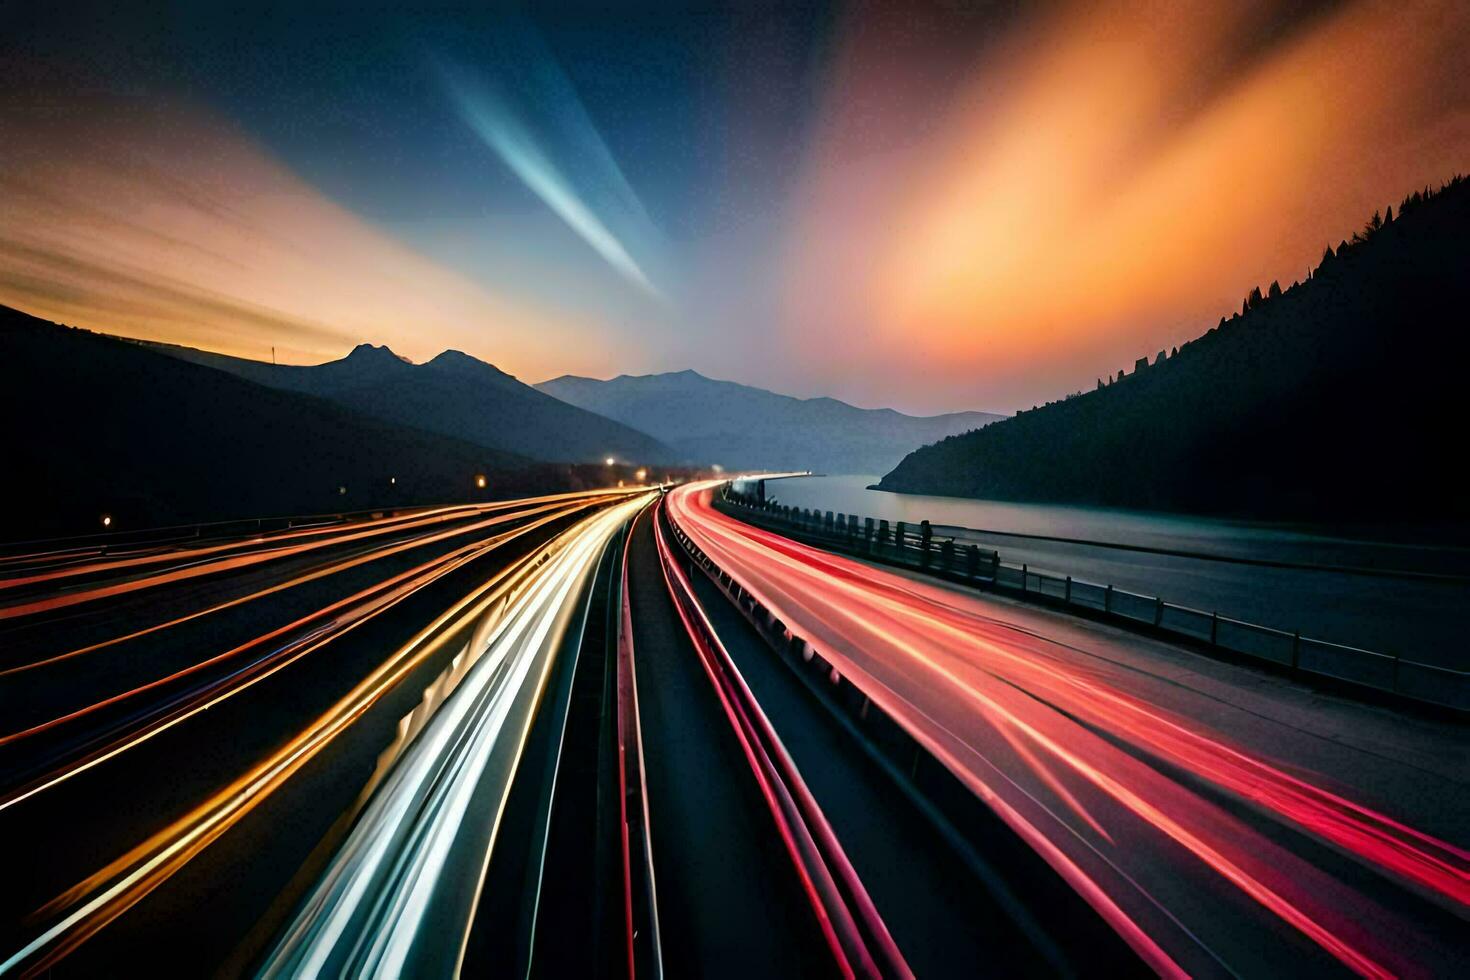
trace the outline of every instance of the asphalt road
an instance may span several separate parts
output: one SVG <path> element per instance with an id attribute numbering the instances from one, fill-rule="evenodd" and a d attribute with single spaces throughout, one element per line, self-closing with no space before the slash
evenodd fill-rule
<path id="1" fill-rule="evenodd" d="M 803 546 L 720 515 L 708 506 L 708 492 L 690 488 L 672 494 L 670 514 L 711 557 L 856 684 L 925 741 L 977 792 L 1007 813 L 1011 828 L 1051 855 L 1051 862 L 1160 972 L 1332 975 L 1342 971 L 1461 974 L 1470 962 L 1463 926 L 1470 897 L 1470 806 L 1465 729 L 1310 693 L 1275 677 L 1217 662 L 1111 628 L 941 585 Z"/>

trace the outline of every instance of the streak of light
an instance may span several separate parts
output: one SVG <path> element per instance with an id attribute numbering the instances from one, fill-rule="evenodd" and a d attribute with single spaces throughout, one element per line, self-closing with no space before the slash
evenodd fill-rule
<path id="1" fill-rule="evenodd" d="M 0 580 L 0 590 L 100 572 L 114 573 L 135 567 L 170 562 L 186 562 L 181 566 L 141 578 L 53 595 L 0 608 L 0 620 L 15 618 L 162 585 L 246 567 L 437 522 L 455 520 L 481 513 L 510 509 L 534 503 L 577 498 L 596 494 L 575 493 L 486 504 L 461 505 L 416 512 L 408 516 L 389 517 L 352 524 L 346 529 L 337 525 L 264 536 L 245 542 L 240 541 L 89 564 Z M 290 546 L 282 542 L 301 541 Z M 214 556 L 212 561 L 199 561 Z"/>
<path id="2" fill-rule="evenodd" d="M 297 735 L 193 810 L 48 902 L 31 917 L 31 921 L 56 920 L 0 963 L 0 975 L 22 969 L 28 974 L 41 974 L 168 879 L 207 846 L 240 821 L 418 667 L 517 588 L 545 558 L 546 548 L 502 569 L 448 607 Z"/>
<path id="3" fill-rule="evenodd" d="M 458 112 L 473 131 L 531 191 L 622 276 L 655 299 L 664 299 L 622 240 L 551 157 L 544 146 L 498 92 L 480 84 L 461 69 L 441 68 L 443 82 Z M 626 190 L 626 196 L 647 224 L 647 219 L 597 132 L 581 108 L 568 82 L 551 95 L 558 101 L 571 105 L 582 139 L 584 158 L 577 162 L 583 167 L 600 164 L 613 185 Z M 555 70 L 547 55 L 534 77 L 544 77 L 545 70 Z"/>
<path id="4" fill-rule="evenodd" d="M 1401 955 L 1358 927 L 1359 918 L 1387 918 L 1411 934 L 1414 928 L 1365 894 L 1247 825 L 1169 774 L 1177 770 L 1230 795 L 1263 816 L 1325 841 L 1345 855 L 1464 915 L 1470 900 L 1470 853 L 1276 767 L 1196 722 L 1130 692 L 1119 675 L 1067 648 L 999 622 L 978 599 L 791 541 L 724 516 L 710 507 L 708 484 L 671 493 L 670 514 L 698 545 L 784 622 L 810 639 L 868 694 L 941 758 L 1092 902 L 1131 943 L 1148 938 L 1121 906 L 1136 906 L 1127 889 L 1169 914 L 1123 867 L 1140 865 L 1114 838 L 1138 835 L 1130 820 L 1175 842 L 1211 873 L 1358 973 L 1382 976 Z M 1049 791 L 1083 821 L 1078 827 L 1042 803 Z M 1100 860 L 1114 869 L 1107 886 L 1078 866 Z M 1045 813 L 1034 821 L 1019 812 L 1040 807 Z"/>
<path id="5" fill-rule="evenodd" d="M 846 977 L 912 977 L 912 973 L 825 816 L 699 604 L 687 574 L 673 555 L 660 523 L 655 521 L 655 538 L 665 581 L 676 609 L 739 742 L 772 815 L 840 972 Z"/>
<path id="6" fill-rule="evenodd" d="M 343 560 L 329 560 L 315 567 L 310 571 L 285 581 L 224 602 L 125 634 L 41 659 L 0 670 L 0 678 L 50 666 L 123 643 L 256 600 L 343 571 L 369 563 L 461 533 L 462 529 L 455 528 L 447 531 L 418 535 L 386 548 L 373 547 Z"/>
<path id="7" fill-rule="evenodd" d="M 532 582 L 504 615 L 456 687 L 395 764 L 261 971 L 263 977 L 341 975 L 386 977 L 457 973 L 511 783 L 580 585 L 588 579 L 606 543 L 647 501 L 635 499 L 588 519 L 566 534 L 564 548 L 536 571 Z M 455 873 L 479 866 L 480 880 L 472 891 L 457 885 Z M 460 935 L 458 946 L 445 938 Z"/>
<path id="8" fill-rule="evenodd" d="M 88 741 L 75 750 L 80 753 L 42 775 L 0 795 L 0 811 L 73 778 L 106 761 L 143 744 L 167 730 L 249 688 L 374 617 L 415 592 L 503 544 L 564 516 L 568 509 L 560 507 L 521 528 L 464 545 L 259 637 L 187 668 L 18 733 L 0 739 L 0 746 L 42 733 L 144 695 L 297 631 L 297 635 L 223 676 L 165 698 Z M 487 526 L 509 520 L 510 516 L 486 521 Z"/>

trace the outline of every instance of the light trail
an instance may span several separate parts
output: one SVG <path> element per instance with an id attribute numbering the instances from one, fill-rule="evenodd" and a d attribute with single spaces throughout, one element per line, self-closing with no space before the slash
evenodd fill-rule
<path id="1" fill-rule="evenodd" d="M 729 655 L 696 598 L 691 583 L 669 547 L 659 520 L 654 523 L 656 544 L 664 577 L 675 607 L 736 736 L 772 816 L 840 973 L 844 976 L 913 978 L 911 971 L 816 800 L 809 791 L 796 766 Z"/>
<path id="2" fill-rule="evenodd" d="M 240 645 L 167 676 L 0 739 L 0 748 L 86 719 L 92 715 L 144 697 L 201 672 L 255 654 L 254 658 L 211 680 L 160 697 L 154 703 L 68 749 L 65 763 L 15 788 L 0 791 L 0 812 L 144 743 L 180 723 L 236 695 L 378 615 L 414 593 L 506 543 L 562 517 L 577 507 L 547 505 L 530 511 L 544 515 L 522 528 L 466 544 Z M 481 530 L 527 515 L 520 513 L 494 518 L 455 532 Z M 275 647 L 268 645 L 295 633 Z"/>
<path id="3" fill-rule="evenodd" d="M 459 972 L 489 858 L 522 750 L 580 587 L 589 579 L 606 544 L 646 503 L 646 498 L 623 503 L 586 520 L 564 535 L 558 552 L 536 572 L 491 633 L 484 649 L 466 651 L 473 661 L 454 690 L 396 762 L 262 970 L 263 977 L 453 975 Z M 494 816 L 470 820 L 471 811 Z M 464 872 L 479 867 L 477 879 Z"/>
<path id="4" fill-rule="evenodd" d="M 297 771 L 331 745 L 352 724 L 419 667 L 473 627 L 484 616 L 523 588 L 554 546 L 556 541 L 494 574 L 444 610 L 301 732 L 185 815 L 49 901 L 28 919 L 33 923 L 44 923 L 38 934 L 0 962 L 0 975 L 18 972 L 28 976 L 43 973 L 186 866 L 190 860 L 254 810 Z"/>
<path id="5" fill-rule="evenodd" d="M 20 587 L 61 581 L 89 574 L 114 574 L 152 565 L 174 563 L 174 567 L 147 575 L 13 603 L 0 608 L 0 621 L 38 614 L 101 599 L 261 564 L 404 530 L 535 504 L 606 495 L 616 490 L 560 494 L 527 499 L 429 509 L 402 516 L 339 525 L 282 532 L 250 539 L 90 563 L 0 580 L 0 593 Z"/>
<path id="6" fill-rule="evenodd" d="M 1337 852 L 1463 917 L 1470 911 L 1470 853 L 1290 773 L 1230 743 L 1225 737 L 1132 691 L 1125 671 L 1004 623 L 984 600 L 808 547 L 724 516 L 710 506 L 710 484 L 671 493 L 669 513 L 692 540 L 784 623 L 803 636 L 941 759 L 1081 892 L 1156 969 L 1167 973 L 1179 948 L 1210 934 L 1210 922 L 1174 920 L 1168 897 L 1206 875 L 1224 883 L 1361 975 L 1414 971 L 1413 953 L 1379 935 L 1417 936 L 1416 924 L 1405 915 L 1236 816 L 1192 784 L 1200 782 L 1248 807 L 1254 814 L 1327 843 Z M 1154 946 L 1144 927 L 1159 933 L 1168 950 Z"/>

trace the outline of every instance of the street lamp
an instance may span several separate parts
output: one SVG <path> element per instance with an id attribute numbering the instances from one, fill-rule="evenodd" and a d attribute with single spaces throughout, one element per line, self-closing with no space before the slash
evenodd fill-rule
<path id="1" fill-rule="evenodd" d="M 105 529 L 110 527 L 112 523 L 112 516 L 105 513 L 99 516 L 101 524 Z"/>
<path id="2" fill-rule="evenodd" d="M 636 471 L 635 476 L 636 480 L 640 483 L 645 482 L 647 475 L 647 469 L 640 469 Z"/>
<path id="3" fill-rule="evenodd" d="M 487 485 L 487 479 L 485 475 L 481 474 L 477 474 L 475 478 L 475 486 L 479 489 L 484 489 Z"/>
<path id="4" fill-rule="evenodd" d="M 613 466 L 615 463 L 615 458 L 610 456 L 605 459 L 605 464 L 608 466 Z"/>

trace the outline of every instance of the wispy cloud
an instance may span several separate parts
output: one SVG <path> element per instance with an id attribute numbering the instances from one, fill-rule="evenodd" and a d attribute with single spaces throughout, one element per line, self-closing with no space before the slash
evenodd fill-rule
<path id="1" fill-rule="evenodd" d="M 442 60 L 436 64 L 444 86 L 462 119 L 522 182 L 623 277 L 650 296 L 663 302 L 666 297 L 635 254 L 638 246 L 651 251 L 657 238 L 648 214 L 588 114 L 572 84 L 528 25 L 510 23 L 499 36 L 505 51 L 492 70 L 482 73 Z"/>
<path id="2" fill-rule="evenodd" d="M 399 352 L 421 360 L 451 346 L 495 360 L 512 371 L 536 375 L 569 370 L 569 358 L 594 371 L 607 354 L 592 326 L 492 292 L 421 255 L 326 197 L 229 124 L 198 107 L 162 101 L 147 105 L 97 97 L 61 99 L 65 113 L 28 111 L 25 104 L 0 105 L 0 241 L 0 302 L 43 317 L 119 334 L 263 358 L 276 348 L 283 362 L 312 362 L 339 355 L 361 340 L 390 341 Z"/>

